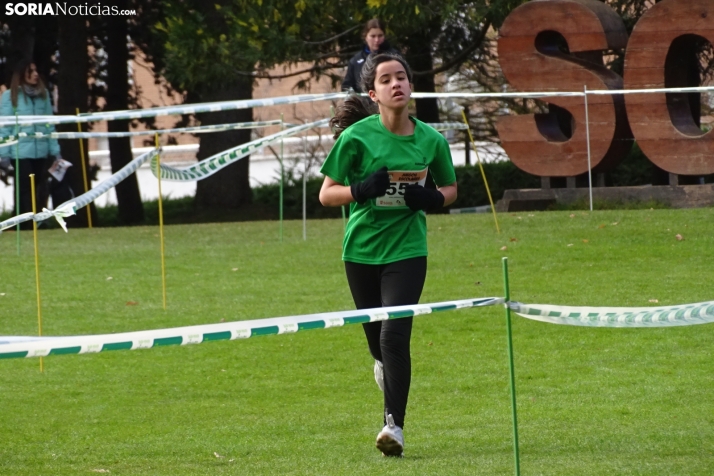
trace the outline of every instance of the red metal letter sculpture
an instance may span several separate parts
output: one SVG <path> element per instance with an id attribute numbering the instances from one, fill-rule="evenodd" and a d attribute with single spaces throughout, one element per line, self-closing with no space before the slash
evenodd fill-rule
<path id="1" fill-rule="evenodd" d="M 705 39 L 714 44 L 714 0 L 665 0 L 656 4 L 641 17 L 634 29 L 627 48 L 625 63 L 625 89 L 635 89 L 700 86 L 700 82 L 696 51 Z M 648 158 L 659 167 L 672 173 L 686 175 L 705 175 L 714 173 L 714 134 L 710 132 L 704 133 L 700 127 L 700 95 L 696 93 L 626 94 L 627 112 L 632 129 L 639 145 Z"/>
<path id="2" fill-rule="evenodd" d="M 603 66 L 602 50 L 626 48 L 627 40 L 626 28 L 620 17 L 609 7 L 597 0 L 534 0 L 515 9 L 508 17 L 501 28 L 498 49 L 500 64 L 509 83 L 520 91 L 582 91 L 585 84 L 588 89 L 622 89 L 622 78 Z M 513 163 L 526 172 L 541 176 L 573 176 L 588 172 L 584 101 L 582 97 L 544 98 L 549 104 L 549 114 L 500 117 L 497 128 L 503 146 Z M 631 146 L 630 133 L 622 96 L 597 95 L 588 98 L 591 154 L 591 165 L 597 173 L 613 166 L 625 155 Z"/>

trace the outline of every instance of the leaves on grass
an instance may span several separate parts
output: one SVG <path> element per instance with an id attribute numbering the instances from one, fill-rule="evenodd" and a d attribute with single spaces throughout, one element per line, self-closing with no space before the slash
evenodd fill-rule
<path id="1" fill-rule="evenodd" d="M 606 226 L 606 224 L 601 224 L 597 227 L 600 229 L 605 228 Z"/>
<path id="2" fill-rule="evenodd" d="M 582 241 L 583 243 L 587 243 L 590 241 L 587 239 L 583 239 Z"/>
<path id="3" fill-rule="evenodd" d="M 570 214 L 569 217 L 571 218 L 573 218 L 577 215 L 573 214 Z"/>
<path id="4" fill-rule="evenodd" d="M 479 281 L 475 282 L 474 284 L 477 286 L 481 285 L 481 282 Z"/>
<path id="5" fill-rule="evenodd" d="M 508 249 L 507 246 L 504 246 L 499 249 L 502 251 L 506 251 Z"/>
<path id="6" fill-rule="evenodd" d="M 513 237 L 512 236 L 509 240 L 510 242 L 514 242 L 518 241 L 517 238 Z"/>
<path id="7" fill-rule="evenodd" d="M 572 247 L 573 245 L 574 244 L 571 243 L 567 244 L 567 247 Z"/>
<path id="8" fill-rule="evenodd" d="M 5 293 L 0 293 L 0 296 L 4 296 L 7 294 Z"/>
<path id="9" fill-rule="evenodd" d="M 110 276 L 105 279 L 108 281 L 113 280 L 113 277 Z"/>
<path id="10" fill-rule="evenodd" d="M 225 457 L 221 455 L 216 452 L 214 452 L 214 456 L 217 458 L 222 458 Z"/>
<path id="11" fill-rule="evenodd" d="M 659 302 L 658 299 L 650 299 L 649 302 L 652 303 L 657 303 Z"/>
<path id="12" fill-rule="evenodd" d="M 234 272 L 238 270 L 238 268 L 232 268 L 232 272 L 233 270 Z"/>
<path id="13" fill-rule="evenodd" d="M 134 306 L 139 304 L 138 302 L 134 301 L 127 301 L 126 304 L 126 306 Z"/>
<path id="14" fill-rule="evenodd" d="M 677 234 L 676 236 L 675 234 L 675 238 L 678 240 L 676 241 L 683 241 L 684 239 L 684 238 L 681 234 Z"/>

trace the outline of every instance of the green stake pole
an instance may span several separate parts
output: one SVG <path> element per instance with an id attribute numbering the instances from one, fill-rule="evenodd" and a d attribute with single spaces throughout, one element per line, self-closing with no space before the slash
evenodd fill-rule
<path id="1" fill-rule="evenodd" d="M 19 120 L 17 110 L 17 108 L 14 108 L 16 119 L 15 136 L 18 141 L 15 145 L 15 180 L 14 184 L 15 188 L 15 192 L 16 216 L 20 214 L 20 194 L 19 190 L 20 186 L 19 169 Z M 21 244 L 20 237 L 20 225 L 18 222 L 16 229 L 17 255 L 20 256 L 20 248 Z"/>
<path id="2" fill-rule="evenodd" d="M 279 159 L 280 165 L 280 178 L 279 199 L 280 203 L 279 208 L 279 237 L 281 244 L 283 241 L 283 188 L 284 176 L 283 153 L 283 141 L 281 138 L 280 145 L 280 155 Z M 281 131 L 284 131 L 283 113 L 281 113 Z"/>
<path id="3" fill-rule="evenodd" d="M 509 365 L 512 414 L 513 426 L 514 455 L 515 461 L 515 475 L 520 476 L 518 433 L 516 397 L 512 338 L 511 317 L 510 309 L 508 305 L 510 298 L 507 257 L 502 257 L 504 280 L 506 319 Z"/>

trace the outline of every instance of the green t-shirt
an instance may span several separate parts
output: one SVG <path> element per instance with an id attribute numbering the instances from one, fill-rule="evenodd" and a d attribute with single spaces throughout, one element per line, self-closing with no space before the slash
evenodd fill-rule
<path id="1" fill-rule="evenodd" d="M 350 206 L 350 216 L 343 243 L 343 260 L 365 264 L 384 264 L 415 257 L 427 256 L 426 217 L 423 211 L 412 212 L 403 202 L 403 188 L 408 182 L 424 184 L 428 169 L 438 187 L 453 184 L 456 180 L 448 142 L 440 133 L 415 118 L 410 118 L 415 124 L 414 134 L 407 136 L 396 135 L 384 128 L 379 115 L 373 115 L 350 126 L 340 135 L 321 168 L 321 172 L 337 182 L 346 185 L 362 181 L 384 165 L 389 169 L 391 185 L 385 196 L 369 200 L 362 204 L 353 201 Z"/>

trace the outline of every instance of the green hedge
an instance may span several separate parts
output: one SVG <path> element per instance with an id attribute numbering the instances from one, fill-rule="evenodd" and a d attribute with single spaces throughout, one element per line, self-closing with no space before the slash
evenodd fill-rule
<path id="1" fill-rule="evenodd" d="M 528 174 L 515 167 L 511 162 L 503 162 L 483 164 L 484 169 L 494 202 L 499 200 L 506 189 L 535 188 L 540 188 L 540 181 L 539 177 Z M 458 200 L 449 208 L 461 208 L 488 205 L 489 201 L 480 170 L 478 166 L 455 166 L 458 188 Z M 307 183 L 307 217 L 313 218 L 341 217 L 341 208 L 328 208 L 321 205 L 318 197 L 323 178 L 319 177 L 310 179 Z M 284 189 L 284 219 L 297 219 L 302 217 L 302 181 L 288 185 Z M 254 202 L 262 205 L 269 209 L 279 210 L 279 184 L 270 184 L 254 188 Z"/>
<path id="2" fill-rule="evenodd" d="M 512 189 L 540 188 L 541 184 L 539 177 L 531 175 L 520 170 L 510 161 L 482 164 L 494 203 L 502 198 L 505 190 Z M 458 187 L 458 197 L 456 201 L 450 208 L 463 208 L 488 205 L 489 201 L 480 168 L 476 165 L 455 167 Z"/>

